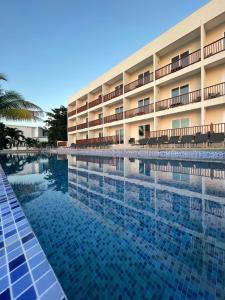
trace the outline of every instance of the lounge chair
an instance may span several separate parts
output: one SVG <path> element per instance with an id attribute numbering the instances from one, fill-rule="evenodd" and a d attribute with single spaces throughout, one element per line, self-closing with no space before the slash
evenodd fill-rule
<path id="1" fill-rule="evenodd" d="M 194 142 L 196 145 L 199 144 L 203 144 L 203 145 L 208 142 L 208 134 L 197 133 L 195 136 Z"/>
<path id="2" fill-rule="evenodd" d="M 210 144 L 215 143 L 222 143 L 224 142 L 225 134 L 223 133 L 211 133 L 209 138 L 209 142 Z"/>
<path id="3" fill-rule="evenodd" d="M 171 144 L 176 145 L 180 144 L 180 136 L 171 136 L 169 139 L 168 143 Z"/>
<path id="4" fill-rule="evenodd" d="M 158 141 L 158 138 L 157 137 L 153 137 L 148 139 L 147 140 L 147 144 L 151 146 L 153 145 L 157 145 Z"/>
<path id="5" fill-rule="evenodd" d="M 157 143 L 158 141 L 158 145 L 168 144 L 168 136 L 167 135 L 163 135 L 159 137 Z"/>
<path id="6" fill-rule="evenodd" d="M 194 135 L 185 135 L 181 137 L 181 143 L 184 147 L 185 144 L 190 144 L 188 145 L 193 144 L 195 136 L 194 138 Z"/>

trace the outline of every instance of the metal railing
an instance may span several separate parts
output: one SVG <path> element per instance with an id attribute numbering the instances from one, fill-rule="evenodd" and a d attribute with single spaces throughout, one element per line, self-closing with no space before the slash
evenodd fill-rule
<path id="1" fill-rule="evenodd" d="M 79 113 L 83 111 L 87 110 L 88 107 L 87 102 L 86 104 L 78 108 L 77 109 L 77 113 Z"/>
<path id="2" fill-rule="evenodd" d="M 152 104 L 154 103 L 150 104 L 140 107 L 128 110 L 125 111 L 124 116 L 125 118 L 129 118 L 142 115 L 147 114 L 153 112 L 154 112 L 154 104 Z"/>
<path id="3" fill-rule="evenodd" d="M 92 101 L 88 104 L 88 107 L 91 108 L 96 106 L 102 103 L 102 96 L 99 96 L 98 98 Z"/>
<path id="4" fill-rule="evenodd" d="M 150 133 L 149 137 L 158 137 L 166 135 L 169 137 L 174 136 L 194 135 L 198 133 L 202 133 L 203 134 L 211 132 L 218 133 L 225 133 L 225 123 L 216 123 L 218 124 L 201 125 L 197 126 L 185 127 L 181 128 L 167 129 L 154 131 L 150 131 Z"/>
<path id="5" fill-rule="evenodd" d="M 156 104 L 156 111 L 160 111 L 163 110 L 180 106 L 185 105 L 192 103 L 200 102 L 201 100 L 201 90 L 195 90 L 197 91 L 190 92 L 185 94 L 170 98 L 161 101 L 157 101 Z"/>
<path id="6" fill-rule="evenodd" d="M 182 58 L 181 58 L 175 62 L 173 62 L 167 65 L 162 67 L 155 71 L 155 78 L 158 79 L 172 73 L 184 68 L 195 63 L 199 62 L 201 59 L 201 49 L 199 49 L 197 50 Z"/>
<path id="7" fill-rule="evenodd" d="M 57 146 L 59 147 L 63 147 L 67 146 L 67 141 L 57 141 Z"/>
<path id="8" fill-rule="evenodd" d="M 89 121 L 89 127 L 95 126 L 103 124 L 103 118 L 99 118 L 101 119 L 97 119 L 95 120 Z"/>
<path id="9" fill-rule="evenodd" d="M 76 144 L 79 145 L 92 145 L 94 146 L 95 144 L 102 143 L 110 143 L 115 144 L 117 140 L 116 137 L 117 136 L 104 136 L 106 137 L 102 137 L 92 138 L 76 140 Z"/>
<path id="10" fill-rule="evenodd" d="M 68 127 L 68 132 L 76 131 L 76 126 L 70 126 L 72 127 Z"/>
<path id="11" fill-rule="evenodd" d="M 68 117 L 70 117 L 74 115 L 76 115 L 76 109 L 73 110 L 69 112 L 68 113 Z"/>
<path id="12" fill-rule="evenodd" d="M 138 79 L 124 86 L 124 91 L 125 93 L 133 90 L 144 85 L 149 83 L 153 81 L 154 77 L 154 73 L 153 72 L 149 74 L 148 75 L 143 77 L 143 78 Z"/>
<path id="13" fill-rule="evenodd" d="M 225 50 L 225 37 L 224 37 L 220 39 L 215 41 L 210 44 L 206 45 L 204 48 L 204 58 L 207 58 L 216 54 Z"/>
<path id="14" fill-rule="evenodd" d="M 123 119 L 123 112 L 122 112 L 115 114 L 104 117 L 104 123 L 108 123 L 121 120 Z"/>
<path id="15" fill-rule="evenodd" d="M 77 126 L 77 130 L 87 128 L 88 126 L 88 122 L 84 122 L 86 123 L 78 124 Z"/>
<path id="16" fill-rule="evenodd" d="M 114 90 L 114 91 L 107 94 L 103 96 L 103 98 L 104 102 L 108 101 L 123 94 L 123 88 L 119 88 L 121 89 Z"/>
<path id="17" fill-rule="evenodd" d="M 221 83 L 214 85 L 204 88 L 204 100 L 207 100 L 218 97 L 225 95 L 225 83 Z"/>

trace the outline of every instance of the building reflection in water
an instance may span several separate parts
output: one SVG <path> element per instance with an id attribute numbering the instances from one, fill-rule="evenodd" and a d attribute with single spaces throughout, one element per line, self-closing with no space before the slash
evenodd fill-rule
<path id="1" fill-rule="evenodd" d="M 160 259 L 160 270 L 165 273 L 172 272 L 173 276 L 168 284 L 173 291 L 180 289 L 180 293 L 189 286 L 190 295 L 195 295 L 201 286 L 202 299 L 206 299 L 210 294 L 212 299 L 222 299 L 225 292 L 225 178 L 225 164 L 217 162 L 199 162 L 133 159 L 125 158 L 104 158 L 77 156 L 70 156 L 68 160 L 69 193 L 74 200 L 79 202 L 85 209 L 89 209 L 106 222 L 115 226 L 125 235 L 130 235 L 147 256 L 150 250 L 151 256 L 156 258 L 154 263 L 156 268 Z"/>

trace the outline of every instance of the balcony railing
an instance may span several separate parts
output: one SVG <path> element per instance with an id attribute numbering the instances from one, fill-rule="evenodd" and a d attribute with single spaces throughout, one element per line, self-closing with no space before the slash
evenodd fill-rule
<path id="1" fill-rule="evenodd" d="M 166 135 L 169 137 L 174 136 L 194 135 L 198 133 L 200 133 L 205 134 L 210 132 L 219 133 L 225 133 L 225 123 L 219 123 L 215 124 L 203 125 L 196 126 L 179 128 L 169 129 L 160 130 L 154 131 L 150 131 L 150 138 L 153 137 L 158 137 Z"/>
<path id="2" fill-rule="evenodd" d="M 158 79 L 172 73 L 184 68 L 195 63 L 199 62 L 201 59 L 201 51 L 199 48 L 198 50 L 180 59 L 175 62 L 169 64 L 155 71 L 155 78 Z"/>
<path id="3" fill-rule="evenodd" d="M 68 132 L 76 131 L 76 126 L 72 126 L 68 128 Z"/>
<path id="4" fill-rule="evenodd" d="M 89 121 L 89 127 L 100 125 L 103 123 L 103 119 L 101 117 L 100 119 L 96 119 L 96 120 Z"/>
<path id="5" fill-rule="evenodd" d="M 116 137 L 117 136 L 108 136 L 104 137 L 92 138 L 76 140 L 76 144 L 81 145 L 92 145 L 94 146 L 95 144 L 102 143 L 108 143 L 115 144 L 117 140 Z"/>
<path id="6" fill-rule="evenodd" d="M 104 123 L 108 123 L 121 120 L 123 119 L 123 112 L 118 113 L 113 115 L 111 115 L 104 117 Z"/>
<path id="7" fill-rule="evenodd" d="M 132 109 L 125 111 L 125 118 L 131 118 L 133 117 L 142 115 L 147 114 L 153 112 L 154 112 L 154 105 L 153 103 L 151 104 L 140 107 Z"/>
<path id="8" fill-rule="evenodd" d="M 144 85 L 149 83 L 153 81 L 153 76 L 154 78 L 153 72 L 148 75 L 140 79 L 138 79 L 124 86 L 124 91 L 125 93 L 133 90 Z"/>
<path id="9" fill-rule="evenodd" d="M 114 91 L 105 95 L 104 94 L 103 100 L 104 98 L 104 102 L 108 101 L 123 94 L 123 88 L 121 88 L 119 89 Z"/>
<path id="10" fill-rule="evenodd" d="M 89 106 L 89 108 L 95 107 L 96 106 L 102 103 L 102 97 L 100 97 L 90 102 L 88 106 Z"/>
<path id="11" fill-rule="evenodd" d="M 77 109 L 77 113 L 79 113 L 83 111 L 87 110 L 88 106 L 87 107 L 87 102 L 86 104 L 78 108 Z"/>
<path id="12" fill-rule="evenodd" d="M 225 50 L 225 37 L 222 38 L 210 44 L 205 46 L 204 49 L 204 58 L 208 58 L 209 57 Z"/>
<path id="13" fill-rule="evenodd" d="M 77 130 L 87 128 L 88 126 L 88 122 L 84 122 L 86 123 L 78 124 L 77 126 Z"/>
<path id="14" fill-rule="evenodd" d="M 221 83 L 214 85 L 204 88 L 204 99 L 206 100 L 218 97 L 225 95 L 225 83 Z"/>
<path id="15" fill-rule="evenodd" d="M 185 105 L 192 103 L 200 102 L 201 100 L 201 90 L 197 90 L 195 91 L 181 95 L 164 100 L 156 102 L 156 111 L 160 111 L 163 110 L 180 106 Z"/>
<path id="16" fill-rule="evenodd" d="M 70 117 L 74 115 L 76 115 L 76 109 L 73 110 L 69 112 L 68 113 L 68 117 Z"/>
<path id="17" fill-rule="evenodd" d="M 67 141 L 57 141 L 57 146 L 60 147 L 66 147 L 67 145 Z"/>

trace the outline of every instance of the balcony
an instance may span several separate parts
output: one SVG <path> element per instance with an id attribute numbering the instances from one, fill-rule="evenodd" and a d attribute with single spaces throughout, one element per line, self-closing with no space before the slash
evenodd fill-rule
<path id="1" fill-rule="evenodd" d="M 126 93 L 135 89 L 149 83 L 153 81 L 154 75 L 153 75 L 154 73 L 153 72 L 148 75 L 142 78 L 136 80 L 124 86 L 124 92 Z"/>
<path id="2" fill-rule="evenodd" d="M 76 126 L 72 126 L 68 128 L 68 132 L 76 131 Z"/>
<path id="3" fill-rule="evenodd" d="M 204 100 L 208 100 L 210 99 L 219 97 L 225 95 L 225 83 L 220 83 L 215 85 L 214 85 L 204 88 Z"/>
<path id="4" fill-rule="evenodd" d="M 87 128 L 88 126 L 88 122 L 84 122 L 86 123 L 78 124 L 77 126 L 77 130 Z"/>
<path id="5" fill-rule="evenodd" d="M 96 146 L 105 144 L 115 144 L 117 143 L 117 139 L 116 136 L 108 136 L 104 137 L 92 138 L 77 140 L 76 143 L 77 145 L 90 146 Z"/>
<path id="6" fill-rule="evenodd" d="M 167 109 L 185 105 L 192 103 L 200 102 L 201 100 L 201 90 L 197 90 L 195 91 L 174 97 L 164 100 L 156 102 L 156 111 L 161 111 Z"/>
<path id="7" fill-rule="evenodd" d="M 123 88 L 119 88 L 121 89 L 118 89 L 112 92 L 105 95 L 104 96 L 103 98 L 104 102 L 108 101 L 123 94 Z"/>
<path id="8" fill-rule="evenodd" d="M 87 102 L 86 104 L 78 108 L 77 109 L 77 114 L 83 111 L 87 110 L 88 107 Z"/>
<path id="9" fill-rule="evenodd" d="M 110 123 L 116 121 L 122 120 L 123 118 L 123 112 L 118 113 L 113 115 L 111 115 L 104 117 L 104 123 Z"/>
<path id="10" fill-rule="evenodd" d="M 68 118 L 72 116 L 76 115 L 76 109 L 73 110 L 69 112 L 68 113 Z"/>
<path id="11" fill-rule="evenodd" d="M 204 49 L 204 58 L 207 58 L 216 54 L 225 50 L 225 37 L 222 38 L 210 44 L 205 46 Z"/>
<path id="12" fill-rule="evenodd" d="M 188 66 L 198 62 L 201 60 L 201 51 L 199 48 L 198 50 L 180 59 L 175 62 L 169 64 L 155 71 L 155 78 L 158 79 L 175 72 L 180 70 Z"/>
<path id="13" fill-rule="evenodd" d="M 103 124 L 103 119 L 101 118 L 99 119 L 97 119 L 89 122 L 89 127 L 97 126 Z"/>
<path id="14" fill-rule="evenodd" d="M 142 115 L 147 114 L 153 112 L 154 112 L 154 105 L 153 103 L 151 104 L 140 107 L 132 109 L 125 111 L 125 118 L 131 118 L 133 117 Z"/>
<path id="15" fill-rule="evenodd" d="M 102 103 L 102 96 L 98 96 L 100 97 L 90 102 L 88 106 L 89 106 L 89 108 L 95 107 L 96 106 Z"/>

